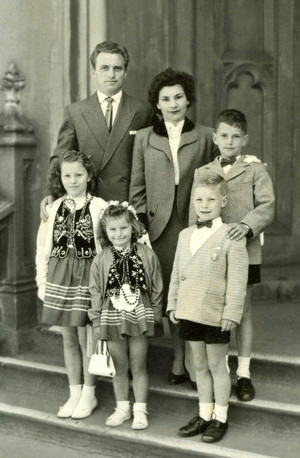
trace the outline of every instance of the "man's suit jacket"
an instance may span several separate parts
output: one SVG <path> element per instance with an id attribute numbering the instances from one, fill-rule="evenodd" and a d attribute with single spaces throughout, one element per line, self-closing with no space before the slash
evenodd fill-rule
<path id="1" fill-rule="evenodd" d="M 53 156 L 57 156 L 62 152 L 71 149 L 85 153 L 92 161 L 96 170 L 98 181 L 98 196 L 106 200 L 128 200 L 133 145 L 136 131 L 149 125 L 151 114 L 150 106 L 144 102 L 123 93 L 110 136 L 98 98 L 96 93 L 82 101 L 74 103 L 66 107 L 64 120 L 59 132 L 57 145 Z"/>
<path id="2" fill-rule="evenodd" d="M 130 201 L 135 207 L 138 213 L 147 215 L 148 230 L 151 241 L 155 241 L 161 234 L 169 221 L 173 206 L 175 191 L 175 179 L 172 155 L 164 122 L 162 121 L 153 126 L 141 130 L 137 133 L 134 144 L 132 170 L 130 189 Z M 195 126 L 190 120 L 186 119 L 183 128 L 178 151 L 178 159 L 180 179 L 178 187 L 177 200 L 177 212 L 185 228 L 188 224 L 188 215 L 191 189 L 195 169 L 212 160 L 216 153 L 212 138 L 213 129 L 202 126 Z"/>
<path id="3" fill-rule="evenodd" d="M 226 175 L 219 162 L 219 158 L 195 171 L 192 195 L 195 184 L 202 173 L 212 172 L 223 176 L 226 181 L 228 200 L 227 204 L 222 210 L 221 216 L 225 223 L 243 222 L 249 226 L 253 233 L 253 237 L 248 240 L 247 247 L 250 264 L 261 264 L 262 260 L 261 246 L 259 235 L 272 221 L 274 217 L 275 200 L 272 182 L 264 164 L 256 162 L 246 163 L 243 154 L 232 166 Z M 191 198 L 190 213 L 190 224 L 195 223 L 196 215 Z"/>
<path id="4" fill-rule="evenodd" d="M 239 323 L 242 316 L 248 276 L 248 260 L 245 237 L 238 241 L 231 240 L 226 237 L 227 225 L 223 224 L 220 228 L 216 230 L 197 251 L 193 256 L 190 249 L 190 239 L 196 225 L 187 228 L 180 233 L 175 257 L 169 290 L 167 312 L 174 310 L 177 318 L 213 326 L 220 326 L 222 318 Z"/>

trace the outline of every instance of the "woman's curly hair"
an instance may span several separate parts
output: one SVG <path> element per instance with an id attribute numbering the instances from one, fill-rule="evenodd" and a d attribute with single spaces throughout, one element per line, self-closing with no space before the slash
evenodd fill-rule
<path id="1" fill-rule="evenodd" d="M 149 91 L 148 99 L 153 108 L 155 112 L 160 113 L 161 111 L 157 106 L 160 90 L 165 87 L 169 87 L 177 85 L 181 85 L 185 93 L 186 97 L 189 102 L 190 107 L 195 100 L 195 90 L 193 77 L 189 74 L 181 71 L 175 70 L 171 68 L 167 68 L 166 70 L 156 75 L 153 79 L 150 86 Z"/>
<path id="2" fill-rule="evenodd" d="M 55 199 L 63 196 L 66 192 L 63 186 L 61 179 L 61 167 L 62 163 L 69 162 L 80 162 L 85 169 L 86 169 L 90 179 L 87 184 L 87 190 L 90 194 L 95 195 L 97 187 L 97 180 L 95 171 L 94 166 L 88 157 L 84 153 L 72 150 L 63 152 L 59 157 L 52 160 L 52 164 L 48 181 L 48 189 L 51 194 Z"/>
<path id="3" fill-rule="evenodd" d="M 113 202 L 110 206 L 108 201 L 108 205 L 104 211 L 101 217 L 100 222 L 99 239 L 102 247 L 107 246 L 111 246 L 111 243 L 108 238 L 106 230 L 107 222 L 108 218 L 119 218 L 124 215 L 128 223 L 132 224 L 132 233 L 131 242 L 136 242 L 142 235 L 146 233 L 144 226 L 127 207 L 124 206 L 120 203 L 114 204 Z"/>

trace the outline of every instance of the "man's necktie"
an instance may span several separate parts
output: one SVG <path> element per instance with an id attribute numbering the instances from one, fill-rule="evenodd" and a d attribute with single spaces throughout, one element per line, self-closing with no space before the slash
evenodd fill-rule
<path id="1" fill-rule="evenodd" d="M 114 99 L 110 97 L 106 97 L 105 100 L 107 101 L 107 105 L 105 115 L 105 119 L 109 132 L 110 132 L 112 128 L 112 124 L 113 110 L 112 104 L 114 100 Z"/>
<path id="2" fill-rule="evenodd" d="M 228 165 L 233 165 L 236 160 L 236 158 L 227 159 L 225 158 L 221 158 L 220 163 L 222 168 L 223 167 L 224 167 Z"/>
<path id="3" fill-rule="evenodd" d="M 198 221 L 196 221 L 197 229 L 204 227 L 206 227 L 211 228 L 212 226 L 212 221 L 210 220 L 211 221 L 206 221 L 204 222 L 196 220 Z"/>

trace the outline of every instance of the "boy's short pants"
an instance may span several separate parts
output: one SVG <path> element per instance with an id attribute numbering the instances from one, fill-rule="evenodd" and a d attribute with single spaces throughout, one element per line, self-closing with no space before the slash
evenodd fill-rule
<path id="1" fill-rule="evenodd" d="M 182 340 L 193 341 L 204 341 L 205 344 L 226 344 L 230 342 L 230 331 L 221 331 L 221 327 L 217 327 L 198 323 L 186 320 L 180 320 L 179 327 L 179 336 Z"/>

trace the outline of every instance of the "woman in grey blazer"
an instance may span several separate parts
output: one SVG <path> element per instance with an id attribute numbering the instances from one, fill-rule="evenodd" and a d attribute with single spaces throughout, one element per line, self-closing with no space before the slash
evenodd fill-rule
<path id="1" fill-rule="evenodd" d="M 188 226 L 188 215 L 191 189 L 195 169 L 210 162 L 217 154 L 212 138 L 212 128 L 196 125 L 186 117 L 187 110 L 195 100 L 195 95 L 193 78 L 189 74 L 169 68 L 154 77 L 149 90 L 149 100 L 158 117 L 154 126 L 139 130 L 136 135 L 134 146 L 130 190 L 130 199 L 148 230 L 152 246 L 158 257 L 161 264 L 164 283 L 164 301 L 166 306 L 170 278 L 179 232 Z M 184 363 L 184 346 L 177 336 L 176 329 L 171 329 L 174 340 L 174 360 L 169 380 L 171 384 L 181 383 L 187 379 Z"/>

